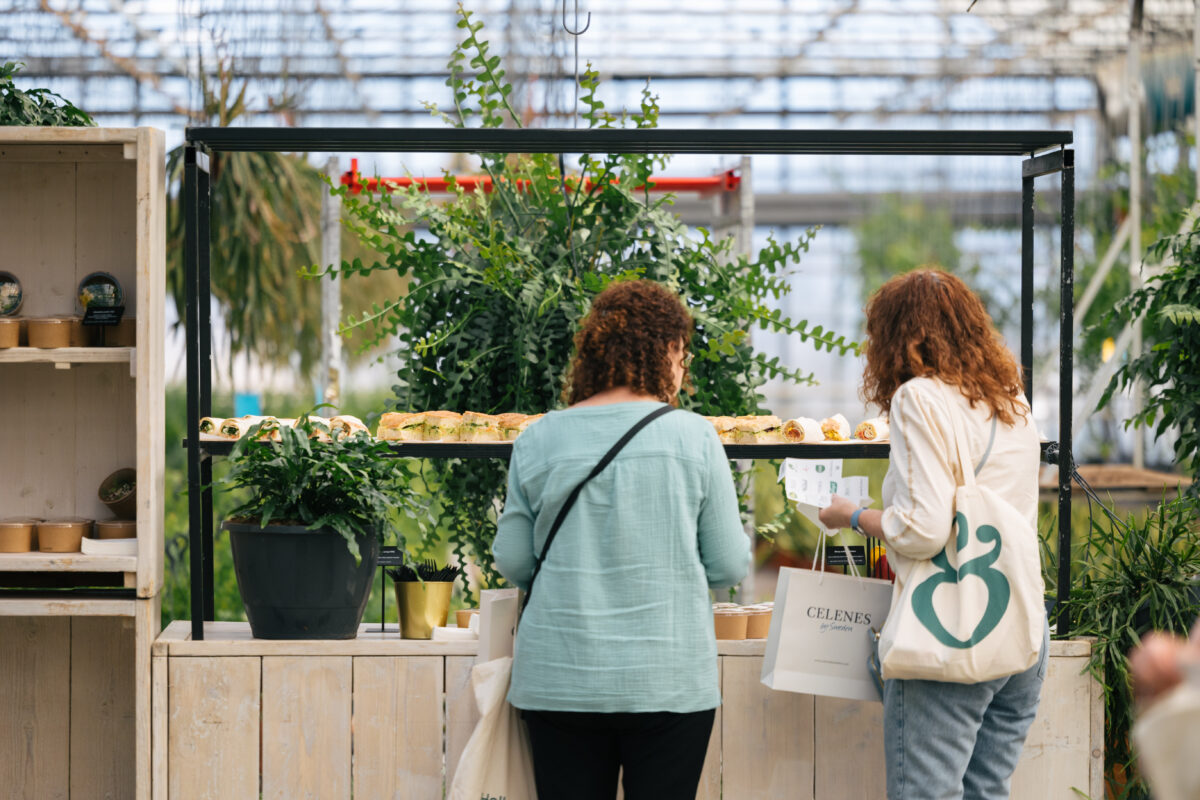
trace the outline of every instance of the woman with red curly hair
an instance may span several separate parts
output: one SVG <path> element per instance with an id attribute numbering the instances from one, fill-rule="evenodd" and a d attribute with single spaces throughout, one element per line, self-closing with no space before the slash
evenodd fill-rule
<path id="1" fill-rule="evenodd" d="M 839 496 L 819 517 L 829 529 L 850 528 L 885 542 L 897 577 L 892 610 L 914 568 L 943 552 L 952 536 L 956 489 L 963 483 L 955 429 L 965 431 L 966 447 L 978 484 L 994 490 L 1028 522 L 1028 528 L 998 534 L 1036 537 L 1039 455 L 1038 435 L 1025 402 L 1020 368 L 1002 343 L 981 301 L 959 278 L 937 269 L 920 269 L 889 280 L 870 300 L 866 309 L 866 361 L 863 396 L 890 417 L 891 454 L 883 489 L 883 510 L 863 509 Z M 1043 623 L 1041 652 L 1020 653 L 1030 667 L 1014 674 L 978 683 L 890 678 L 884 661 L 884 735 L 889 799 L 928 798 L 1008 798 L 1010 781 L 1038 705 L 1048 652 L 1048 631 Z M 879 646 L 884 660 L 888 643 L 886 634 Z M 1041 586 L 1040 573 L 1023 577 Z"/>
<path id="2" fill-rule="evenodd" d="M 743 531 L 728 461 L 713 427 L 698 415 L 675 410 L 651 421 L 593 478 L 586 480 L 547 549 L 546 542 L 571 494 L 630 427 L 658 409 L 674 406 L 686 378 L 693 321 L 677 296 L 652 281 L 616 282 L 597 295 L 575 338 L 576 352 L 563 396 L 570 407 L 549 413 L 516 439 L 510 463 L 507 497 L 493 549 L 496 566 L 508 581 L 526 590 L 537 580 L 517 630 L 509 698 L 528 724 L 538 796 L 545 798 L 615 798 L 619 770 L 627 800 L 694 798 L 720 698 L 710 588 L 731 586 L 744 578 L 750 563 L 749 541 Z"/>

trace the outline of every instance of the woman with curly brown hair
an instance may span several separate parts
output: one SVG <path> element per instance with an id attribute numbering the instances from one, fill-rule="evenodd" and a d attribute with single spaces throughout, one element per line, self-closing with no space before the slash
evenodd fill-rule
<path id="1" fill-rule="evenodd" d="M 493 550 L 496 566 L 506 579 L 531 593 L 518 628 L 508 702 L 522 711 L 530 733 L 537 790 L 540 798 L 614 798 L 621 769 L 626 799 L 695 797 L 720 696 L 709 588 L 730 586 L 744 578 L 750 563 L 749 542 L 742 529 L 728 461 L 712 426 L 698 415 L 675 410 L 649 422 L 593 477 L 587 478 L 614 444 L 647 415 L 674 406 L 686 376 L 693 322 L 678 297 L 651 281 L 616 282 L 598 295 L 575 338 L 576 351 L 564 396 L 570 407 L 547 414 L 516 440 L 510 462 L 508 492 Z"/>
<path id="2" fill-rule="evenodd" d="M 864 397 L 890 417 L 891 454 L 883 489 L 883 510 L 862 509 L 840 496 L 819 516 L 828 529 L 849 528 L 884 541 L 897 576 L 891 615 L 898 614 L 898 600 L 916 566 L 942 553 L 951 539 L 957 488 L 964 483 L 961 464 L 975 465 L 975 482 L 1000 494 L 1025 524 L 996 535 L 1036 537 L 1039 455 L 1038 435 L 1024 399 L 1021 370 L 1000 340 L 981 301 L 960 279 L 938 269 L 922 269 L 891 279 L 868 301 Z M 1030 647 L 1014 660 L 1033 665 L 1003 677 L 972 683 L 943 680 L 888 679 L 886 626 L 879 646 L 884 662 L 884 735 L 889 799 L 1008 798 L 1011 777 L 1036 711 L 1046 666 L 1048 635 L 1040 607 L 1042 591 L 1035 592 L 1038 611 L 1029 645 L 1006 640 L 1005 648 Z M 1021 579 L 1041 587 L 1039 571 Z M 968 457 L 959 460 L 964 437 Z"/>

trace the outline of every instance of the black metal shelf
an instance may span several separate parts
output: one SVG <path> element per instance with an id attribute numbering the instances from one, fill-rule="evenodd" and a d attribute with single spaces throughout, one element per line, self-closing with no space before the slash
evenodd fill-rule
<path id="1" fill-rule="evenodd" d="M 887 459 L 891 449 L 888 443 L 847 442 L 843 443 L 796 444 L 724 445 L 726 455 L 732 460 L 781 459 L 788 458 L 811 459 Z M 507 459 L 511 457 L 512 443 L 422 442 L 391 442 L 392 456 L 400 458 L 492 458 Z M 199 448 L 208 456 L 227 456 L 231 451 L 234 443 L 230 441 L 202 441 Z M 1059 449 L 1057 442 L 1043 442 L 1041 446 L 1043 461 L 1056 465 Z M 188 446 L 185 439 L 182 446 Z"/>
<path id="2" fill-rule="evenodd" d="M 208 154 L 219 151 L 340 152 L 628 153 L 942 155 L 1022 156 L 1012 176 L 1022 185 L 1020 273 L 1021 332 L 1018 353 L 1029 401 L 1033 377 L 1033 337 L 1035 293 L 1034 247 L 1035 178 L 1057 175 L 1059 215 L 1059 393 L 1058 426 L 1063 443 L 1043 443 L 1043 460 L 1058 465 L 1058 553 L 1071 552 L 1071 458 L 1074 310 L 1074 155 L 1071 131 L 680 129 L 620 129 L 586 130 L 529 129 L 205 127 L 185 129 L 184 180 L 180 198 L 184 209 L 184 254 L 186 309 L 189 521 L 193 638 L 203 639 L 203 620 L 214 620 L 213 577 L 212 458 L 230 445 L 199 441 L 198 419 L 211 415 L 211 367 L 210 240 L 211 188 Z M 725 451 L 731 459 L 820 458 L 886 458 L 887 444 L 842 445 L 729 445 Z M 396 455 L 434 458 L 509 457 L 511 444 L 421 443 L 394 445 Z M 1058 565 L 1058 633 L 1067 634 L 1071 625 L 1066 601 L 1072 582 L 1071 558 L 1060 558 Z"/>

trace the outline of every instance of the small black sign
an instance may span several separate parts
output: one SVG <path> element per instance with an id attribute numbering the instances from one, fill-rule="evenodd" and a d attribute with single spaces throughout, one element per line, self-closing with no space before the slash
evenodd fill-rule
<path id="1" fill-rule="evenodd" d="M 847 549 L 855 566 L 866 566 L 866 555 L 864 546 L 846 546 L 828 545 L 826 555 L 826 563 L 831 566 L 845 566 L 849 563 L 847 559 Z"/>
<path id="2" fill-rule="evenodd" d="M 97 307 L 93 306 L 86 309 L 84 313 L 83 322 L 84 325 L 112 326 L 119 324 L 123 316 L 125 306 Z"/>
<path id="3" fill-rule="evenodd" d="M 403 553 L 399 547 L 395 546 L 381 546 L 378 560 L 378 566 L 383 567 L 396 567 L 404 565 Z"/>

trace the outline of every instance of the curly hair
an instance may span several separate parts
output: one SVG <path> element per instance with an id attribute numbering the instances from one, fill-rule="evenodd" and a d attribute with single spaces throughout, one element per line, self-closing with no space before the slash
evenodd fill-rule
<path id="1" fill-rule="evenodd" d="M 648 280 L 615 282 L 594 297 L 591 308 L 575 337 L 575 352 L 563 395 L 568 404 L 575 404 L 605 390 L 624 386 L 637 393 L 649 395 L 669 403 L 678 402 L 673 392 L 672 363 L 669 348 L 676 342 L 686 349 L 692 337 L 694 322 L 679 297 L 660 285 Z"/>
<path id="2" fill-rule="evenodd" d="M 866 363 L 862 396 L 888 414 L 894 394 L 901 384 L 915 377 L 934 377 L 959 389 L 973 407 L 982 401 L 1000 422 L 1012 426 L 1016 416 L 1027 417 L 1027 407 L 1018 401 L 1024 386 L 1020 367 L 1002 342 L 981 300 L 958 278 L 938 268 L 921 268 L 889 280 L 871 297 L 866 308 Z"/>

